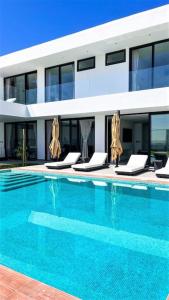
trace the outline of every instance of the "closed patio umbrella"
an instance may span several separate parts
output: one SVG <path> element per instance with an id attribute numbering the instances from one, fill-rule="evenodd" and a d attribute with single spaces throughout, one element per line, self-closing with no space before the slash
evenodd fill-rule
<path id="1" fill-rule="evenodd" d="M 123 152 L 122 146 L 120 140 L 120 119 L 118 113 L 115 113 L 113 117 L 112 118 L 112 142 L 110 148 L 111 146 L 111 160 L 114 161 L 116 160 L 116 166 L 118 166 L 118 162 L 119 158 Z"/>
<path id="2" fill-rule="evenodd" d="M 54 118 L 52 125 L 52 140 L 49 146 L 49 149 L 51 154 L 51 158 L 59 158 L 61 153 L 61 148 L 59 140 L 59 125 L 58 118 Z"/>

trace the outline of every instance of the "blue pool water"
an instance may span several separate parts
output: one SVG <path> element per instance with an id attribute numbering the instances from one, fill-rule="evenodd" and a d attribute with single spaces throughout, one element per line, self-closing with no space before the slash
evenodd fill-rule
<path id="1" fill-rule="evenodd" d="M 117 181 L 82 178 L 64 177 L 14 172 L 0 172 L 0 263 L 10 267 L 27 275 L 58 288 L 83 299 L 92 300 L 118 300 L 123 299 L 152 300 L 165 300 L 169 291 L 169 185 L 158 185 Z"/>

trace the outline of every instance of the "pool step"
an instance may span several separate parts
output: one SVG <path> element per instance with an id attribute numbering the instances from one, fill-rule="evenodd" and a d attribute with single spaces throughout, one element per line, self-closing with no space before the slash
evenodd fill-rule
<path id="1" fill-rule="evenodd" d="M 0 173 L 0 180 L 4 179 L 2 180 L 6 179 L 5 180 L 7 179 L 16 178 L 21 178 L 25 176 L 29 176 L 32 174 L 24 173 L 17 173 L 19 174 L 15 173 L 11 174 L 12 173 L 8 174 L 10 173 L 6 174 L 2 174 L 2 176 Z"/>
<path id="2" fill-rule="evenodd" d="M 10 191 L 16 189 L 22 188 L 28 186 L 30 186 L 36 184 L 41 183 L 47 180 L 42 177 L 38 178 L 40 177 L 38 177 L 31 180 L 28 180 L 20 183 L 20 182 L 13 184 L 8 185 L 10 186 L 1 186 L 0 190 L 3 192 Z"/>
<path id="3" fill-rule="evenodd" d="M 35 177 L 35 175 L 31 175 L 27 174 L 29 175 L 25 175 L 21 177 L 12 177 L 4 178 L 0 178 L 0 184 L 9 183 L 16 182 L 31 178 Z"/>
<path id="4" fill-rule="evenodd" d="M 22 178 L 18 180 L 19 179 L 11 180 L 7 180 L 2 183 L 1 184 L 0 186 L 5 187 L 9 187 L 15 185 L 21 184 L 27 182 L 25 183 L 35 180 L 43 178 L 41 177 L 34 176 L 31 176 L 27 177 L 22 177 Z"/>
<path id="5" fill-rule="evenodd" d="M 1 177 L 0 175 L 0 191 L 8 191 L 12 190 L 17 189 L 35 184 L 43 182 L 47 180 L 43 176 L 35 175 L 31 173 L 30 174 L 26 173 L 9 173 L 5 174 L 4 173 Z"/>

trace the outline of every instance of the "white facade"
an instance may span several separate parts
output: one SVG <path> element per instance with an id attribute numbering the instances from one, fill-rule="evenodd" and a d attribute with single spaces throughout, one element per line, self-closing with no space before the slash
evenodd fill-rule
<path id="1" fill-rule="evenodd" d="M 169 39 L 169 4 L 161 7 L 114 21 L 58 39 L 7 55 L 0 57 L 0 157 L 5 157 L 5 142 L 4 131 L 5 123 L 14 122 L 29 121 L 33 120 L 37 121 L 37 159 L 45 159 L 45 120 L 51 119 L 55 116 L 59 115 L 62 119 L 91 117 L 95 117 L 95 151 L 105 151 L 106 133 L 106 121 L 105 116 L 112 115 L 115 111 L 120 110 L 121 115 L 160 112 L 165 112 L 169 111 L 169 84 L 163 87 L 136 91 L 129 91 L 130 79 L 130 71 L 129 66 L 131 62 L 130 54 L 131 48 L 160 41 Z M 74 98 L 62 101 L 45 102 L 45 69 L 53 66 L 65 64 L 73 61 L 75 66 L 74 79 Z M 37 70 L 37 103 L 28 105 L 16 103 L 10 103 L 5 99 L 4 88 L 4 78 L 25 73 Z M 126 57 L 125 62 L 105 66 L 105 55 L 110 52 L 114 52 L 125 49 Z M 79 60 L 95 56 L 95 68 L 79 72 L 77 70 L 77 61 Z M 137 135 L 139 136 L 139 125 L 137 124 Z M 137 144 L 134 148 L 140 148 Z"/>

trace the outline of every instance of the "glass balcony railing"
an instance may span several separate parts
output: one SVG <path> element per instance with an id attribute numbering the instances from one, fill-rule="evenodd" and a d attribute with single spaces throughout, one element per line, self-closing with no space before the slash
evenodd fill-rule
<path id="1" fill-rule="evenodd" d="M 159 88 L 164 87 L 168 87 L 169 85 L 169 65 L 165 65 L 161 66 L 152 68 L 140 69 L 135 71 L 131 71 L 130 74 L 130 91 L 134 91 L 141 90 Z"/>
<path id="2" fill-rule="evenodd" d="M 46 102 L 59 101 L 72 99 L 76 99 L 88 97 L 92 97 L 125 92 L 166 87 L 169 87 L 169 65 L 165 65 L 158 67 L 152 68 L 142 69 L 135 71 L 127 72 L 123 74 L 118 73 L 116 77 L 113 72 L 108 73 L 106 72 L 101 72 L 96 75 L 92 74 L 90 76 L 83 74 L 83 79 L 75 78 L 75 82 L 69 82 L 62 84 L 58 84 L 44 87 L 44 89 L 39 91 L 39 95 L 43 93 Z M 23 90 L 18 90 L 15 88 L 11 89 L 9 94 L 11 98 L 16 98 L 16 103 L 29 104 L 37 103 L 37 89 Z"/>

